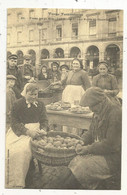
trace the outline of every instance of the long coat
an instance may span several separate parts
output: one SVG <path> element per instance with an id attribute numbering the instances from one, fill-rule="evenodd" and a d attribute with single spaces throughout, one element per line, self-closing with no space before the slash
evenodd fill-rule
<path id="1" fill-rule="evenodd" d="M 87 146 L 88 152 L 89 154 L 98 155 L 103 155 L 106 160 L 111 172 L 113 172 L 117 170 L 120 166 L 121 156 L 121 146 L 122 118 L 122 112 L 120 107 L 111 102 L 107 104 L 109 105 L 104 105 L 106 109 L 102 110 L 102 112 L 100 112 L 99 116 L 95 115 L 94 116 L 91 123 L 89 131 L 83 135 L 83 137 L 85 145 L 89 145 Z"/>
<path id="2" fill-rule="evenodd" d="M 20 94 L 22 90 L 23 86 L 23 79 L 21 71 L 19 70 L 17 66 L 16 65 L 14 69 L 10 69 L 8 66 L 7 71 L 7 75 L 12 75 L 16 77 L 16 79 L 17 79 L 13 88 L 14 91 L 17 99 L 21 98 L 21 94 Z"/>

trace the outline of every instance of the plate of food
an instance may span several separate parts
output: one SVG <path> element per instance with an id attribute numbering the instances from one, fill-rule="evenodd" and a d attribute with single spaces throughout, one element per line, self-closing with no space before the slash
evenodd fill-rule
<path id="1" fill-rule="evenodd" d="M 80 114 L 84 114 L 91 113 L 91 109 L 90 111 L 89 107 L 86 107 L 76 106 L 71 108 L 70 107 L 69 112 Z"/>
<path id="2" fill-rule="evenodd" d="M 62 110 L 68 110 L 71 106 L 72 105 L 68 102 L 64 102 L 60 101 L 58 102 L 52 103 L 46 106 L 46 109 L 51 110 L 61 111 Z"/>
<path id="3" fill-rule="evenodd" d="M 64 109 L 62 108 L 60 103 L 58 102 L 54 102 L 56 103 L 52 103 L 48 105 L 46 105 L 46 109 L 49 110 L 60 111 Z"/>

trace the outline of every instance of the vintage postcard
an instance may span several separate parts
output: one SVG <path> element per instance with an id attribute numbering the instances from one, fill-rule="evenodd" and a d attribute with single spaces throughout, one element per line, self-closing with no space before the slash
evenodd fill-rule
<path id="1" fill-rule="evenodd" d="M 6 14 L 7 21 L 6 30 L 6 91 L 6 112 L 5 153 L 5 182 L 4 186 L 5 190 L 17 190 L 21 191 L 25 189 L 48 190 L 82 190 L 93 191 L 101 190 L 105 191 L 114 190 L 118 192 L 122 190 L 122 148 L 123 139 L 122 135 L 123 105 L 124 101 L 123 94 L 123 77 L 124 47 L 124 9 L 117 9 L 112 7 L 108 9 L 90 9 L 82 7 L 76 8 L 42 8 L 32 8 L 23 6 L 24 8 L 7 7 Z"/>

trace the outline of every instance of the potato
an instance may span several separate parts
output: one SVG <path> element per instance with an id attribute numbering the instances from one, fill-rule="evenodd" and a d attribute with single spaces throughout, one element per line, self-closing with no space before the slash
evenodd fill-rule
<path id="1" fill-rule="evenodd" d="M 61 146 L 66 147 L 67 146 L 64 142 Z"/>
<path id="2" fill-rule="evenodd" d="M 47 139 L 48 143 L 53 143 L 53 138 L 52 137 L 48 137 Z"/>
<path id="3" fill-rule="evenodd" d="M 83 147 L 84 143 L 82 140 L 81 140 L 80 139 L 78 143 L 82 145 Z"/>
<path id="4" fill-rule="evenodd" d="M 53 148 L 54 147 L 53 144 L 49 143 L 44 147 L 47 148 Z"/>
<path id="5" fill-rule="evenodd" d="M 61 136 L 59 135 L 57 135 L 56 138 L 61 138 Z"/>
<path id="6" fill-rule="evenodd" d="M 61 142 L 59 141 L 57 141 L 52 144 L 56 147 L 61 146 Z"/>
<path id="7" fill-rule="evenodd" d="M 41 140 L 37 142 L 39 143 L 37 144 L 44 146 L 48 143 L 44 141 L 46 140 Z"/>
<path id="8" fill-rule="evenodd" d="M 67 147 L 63 147 L 63 149 L 67 149 Z"/>
<path id="9" fill-rule="evenodd" d="M 44 150 L 40 148 L 38 148 L 38 151 L 42 153 L 44 153 Z"/>
<path id="10" fill-rule="evenodd" d="M 69 149 L 76 149 L 74 148 L 76 147 L 73 146 L 69 147 Z"/>
<path id="11" fill-rule="evenodd" d="M 72 142 L 71 142 L 67 143 L 67 145 L 68 147 L 73 146 L 74 146 L 74 143 Z"/>

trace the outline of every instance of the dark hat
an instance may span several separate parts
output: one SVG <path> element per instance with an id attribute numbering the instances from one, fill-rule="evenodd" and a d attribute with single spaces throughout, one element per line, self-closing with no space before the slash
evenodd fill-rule
<path id="1" fill-rule="evenodd" d="M 98 65 L 98 67 L 102 64 L 104 64 L 108 69 L 108 63 L 105 61 L 100 61 Z"/>
<path id="2" fill-rule="evenodd" d="M 31 60 L 31 56 L 28 54 L 24 56 L 24 59 L 27 60 Z"/>
<path id="3" fill-rule="evenodd" d="M 68 71 L 69 69 L 68 65 L 64 64 L 60 66 L 60 70 L 62 70 L 62 68 L 66 68 Z"/>
<path id="4" fill-rule="evenodd" d="M 51 66 L 55 66 L 54 65 L 58 67 L 59 67 L 59 64 L 57 62 L 53 62 L 52 61 Z"/>
<path id="5" fill-rule="evenodd" d="M 17 80 L 17 78 L 15 76 L 11 75 L 7 75 L 7 80 Z"/>
<path id="6" fill-rule="evenodd" d="M 17 60 L 18 56 L 16 54 L 12 54 L 8 56 L 9 61 L 10 59 L 14 59 Z"/>
<path id="7" fill-rule="evenodd" d="M 42 70 L 42 68 L 46 68 L 47 70 L 47 66 L 46 65 L 42 65 L 41 68 Z"/>
<path id="8" fill-rule="evenodd" d="M 92 87 L 88 89 L 87 88 L 86 92 L 82 97 L 80 103 L 81 106 L 85 107 L 94 106 L 98 104 L 103 101 L 106 97 L 105 93 L 104 92 L 101 88 L 96 87 Z"/>

